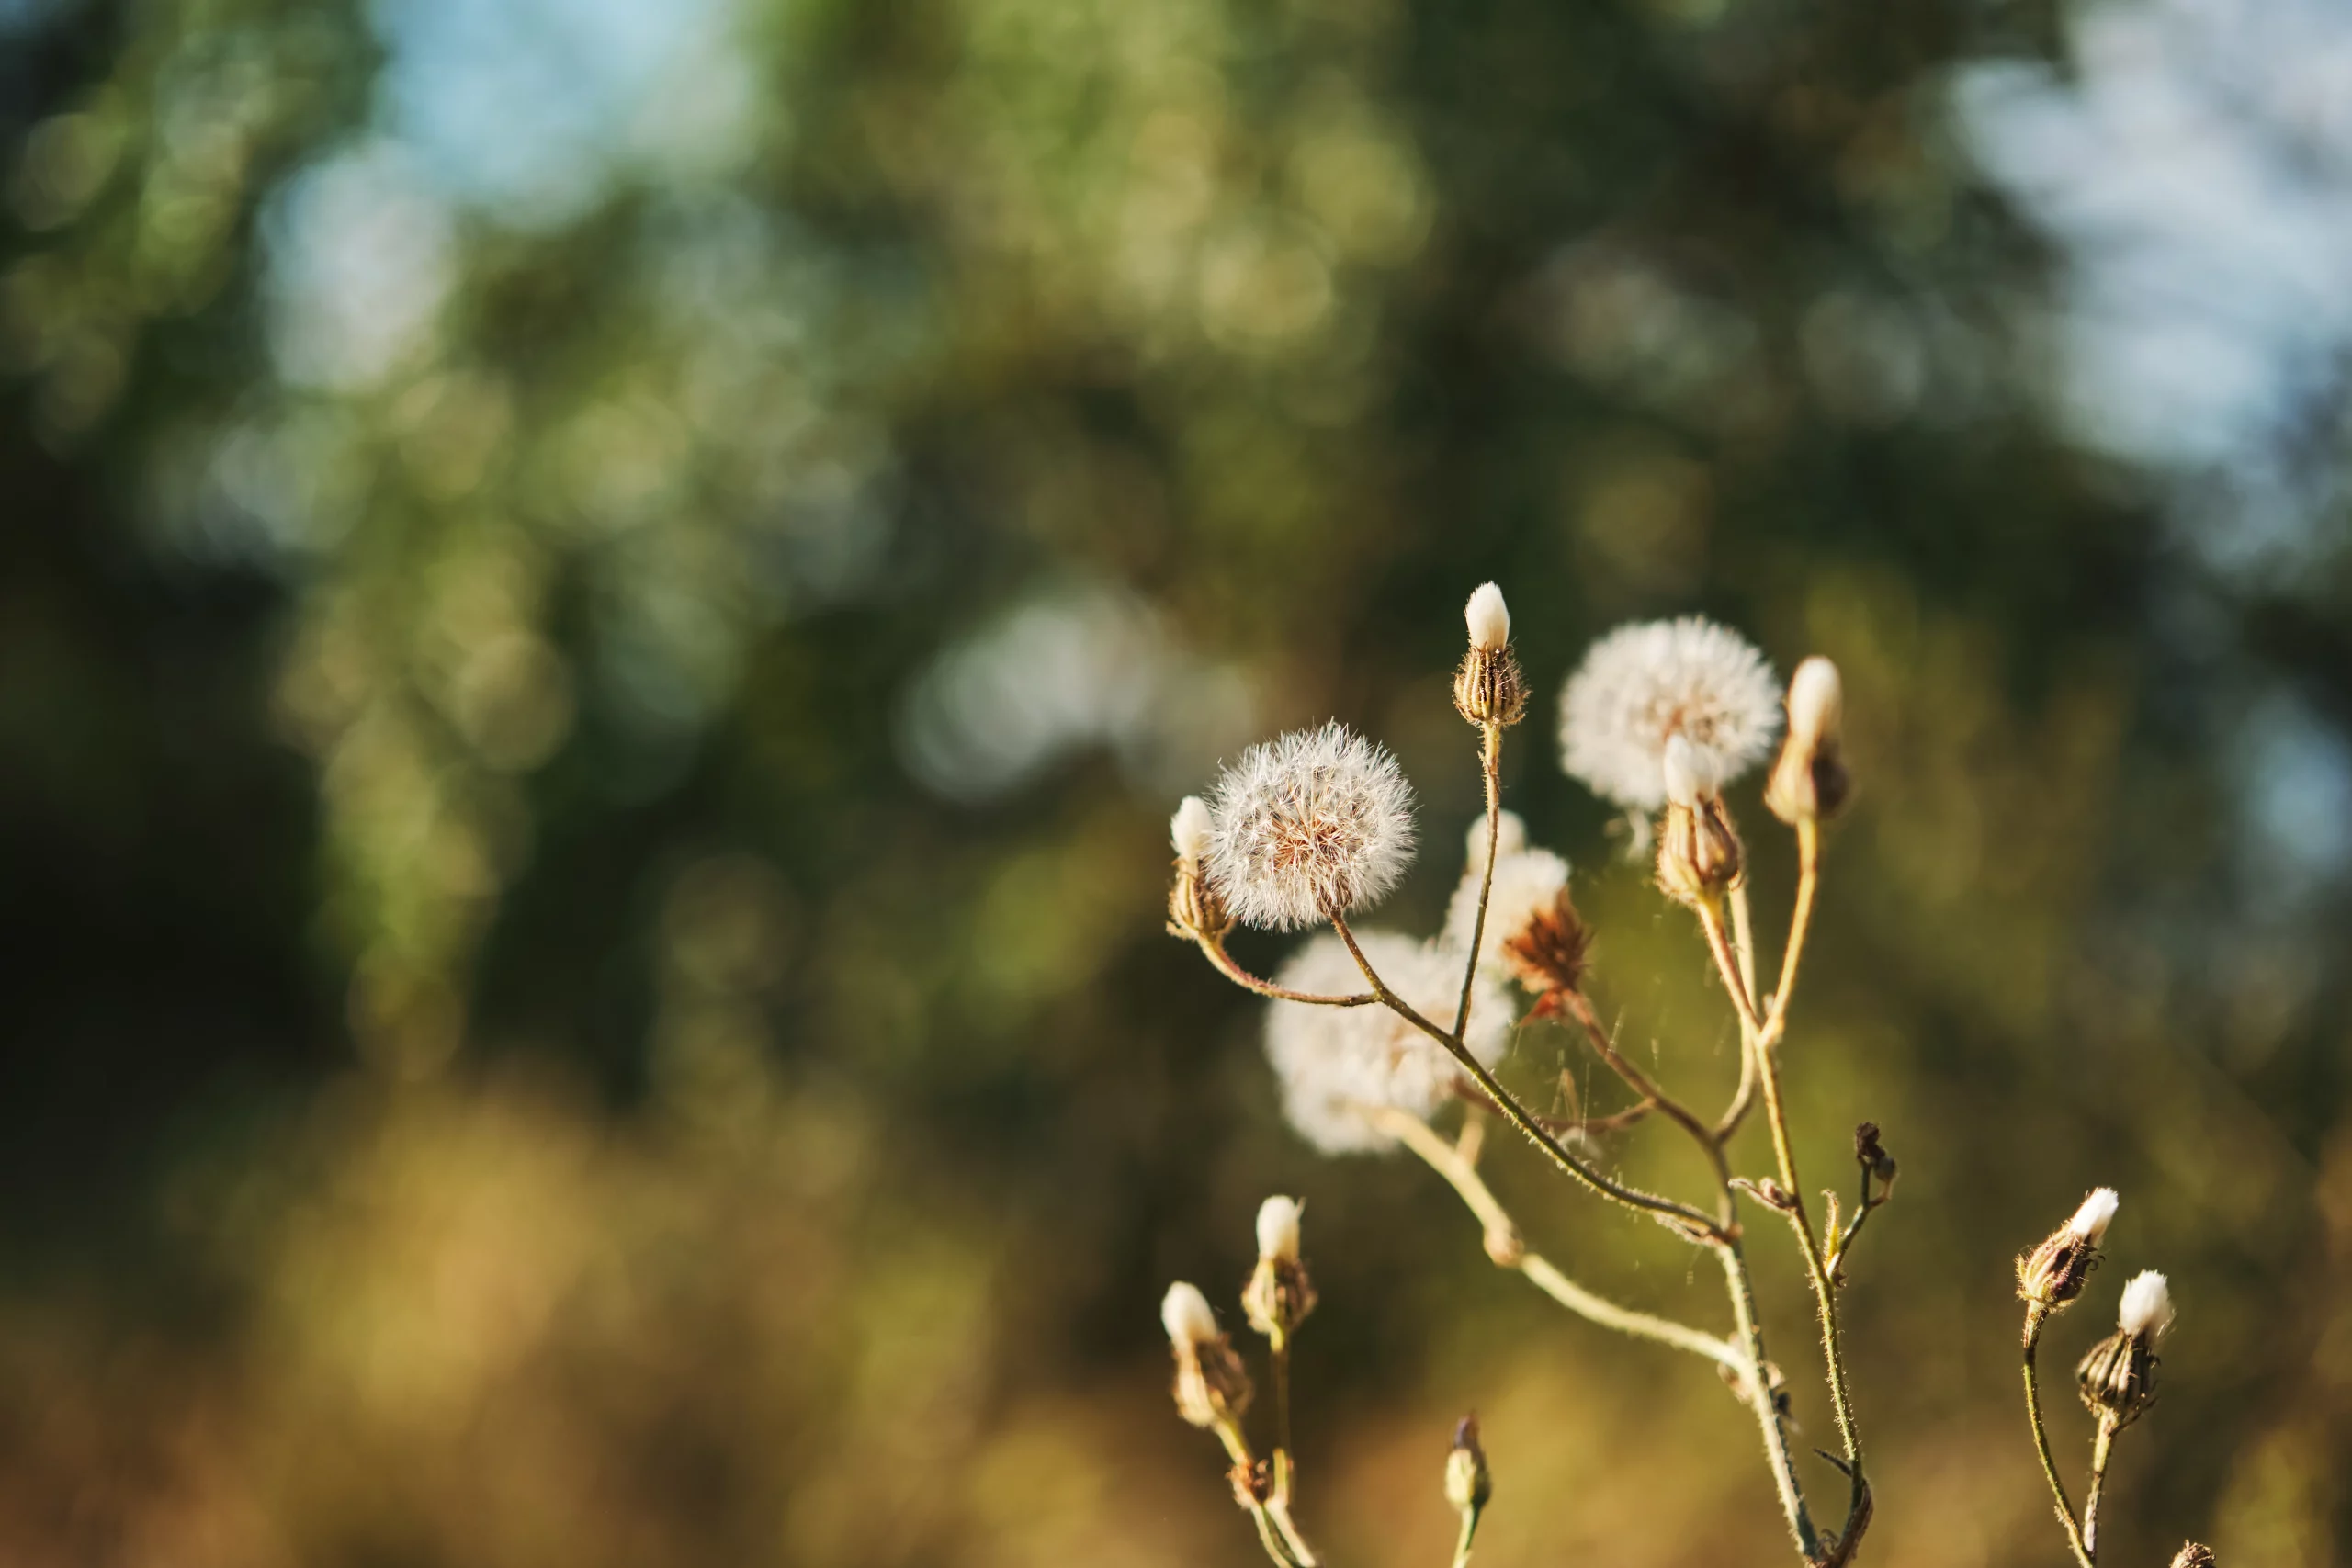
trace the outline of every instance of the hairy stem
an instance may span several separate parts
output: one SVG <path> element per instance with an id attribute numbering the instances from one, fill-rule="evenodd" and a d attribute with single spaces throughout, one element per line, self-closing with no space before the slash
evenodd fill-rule
<path id="1" fill-rule="evenodd" d="M 1577 1021 L 1594 1051 L 1647 1105 L 1655 1108 L 1686 1132 L 1707 1156 L 1718 1187 L 1727 1187 L 1731 1176 L 1721 1140 L 1697 1115 L 1662 1090 L 1646 1074 L 1620 1052 L 1611 1032 L 1601 1025 L 1589 999 L 1580 992 L 1561 992 L 1565 1008 Z"/>
<path id="2" fill-rule="evenodd" d="M 2098 1536 L 2100 1505 L 2114 1439 L 2119 1429 L 2112 1416 L 2102 1415 L 2095 1436 L 2091 1468 L 2082 1520 L 2082 1539 L 2085 1554 L 2096 1562 L 2098 1548 Z"/>
<path id="3" fill-rule="evenodd" d="M 2037 1303 L 2028 1305 L 2022 1344 L 2023 1385 L 2028 1416 L 2040 1461 L 2070 1548 L 2080 1568 L 2096 1568 L 2086 1542 L 2052 1456 L 2041 1405 L 2036 1359 L 2041 1333 L 2048 1314 L 2045 1308 Z"/>
<path id="4" fill-rule="evenodd" d="M 1487 833 L 1486 860 L 1453 1034 L 1458 1039 L 1465 1036 L 1483 943 L 1483 936 L 1498 851 L 1500 807 L 1499 761 L 1502 733 L 1499 726 L 1490 723 L 1483 725 L 1482 770 L 1485 794 Z"/>
<path id="5" fill-rule="evenodd" d="M 1823 1556 L 1820 1537 L 1807 1509 L 1778 1403 L 1770 1390 L 1767 1356 L 1754 1305 L 1752 1283 L 1737 1240 L 1721 1242 L 1715 1248 L 1724 1272 L 1743 1353 L 1741 1371 L 1748 1402 L 1754 1409 L 1781 1506 L 1800 1553 L 1811 1563 Z"/>
<path id="6" fill-rule="evenodd" d="M 1381 1002 L 1447 1050 L 1481 1088 L 1501 1113 L 1565 1171 L 1601 1195 L 1634 1210 L 1668 1220 L 1669 1227 L 1695 1241 L 1721 1240 L 1724 1235 L 1719 1221 L 1689 1205 L 1621 1183 L 1585 1163 L 1565 1147 L 1493 1075 L 1459 1039 L 1445 1032 L 1396 995 L 1371 966 L 1342 915 L 1333 912 L 1331 921 Z"/>
<path id="7" fill-rule="evenodd" d="M 1487 1255 L 1500 1267 L 1514 1269 L 1563 1306 L 1601 1326 L 1697 1354 L 1745 1376 L 1746 1363 L 1737 1348 L 1724 1340 L 1683 1324 L 1618 1305 L 1577 1285 L 1539 1255 L 1527 1250 L 1514 1221 L 1460 1150 L 1411 1114 L 1390 1107 L 1366 1108 L 1364 1113 L 1374 1125 L 1400 1140 L 1453 1187 L 1482 1225 Z"/>
<path id="8" fill-rule="evenodd" d="M 1227 952 L 1221 941 L 1193 939 L 1210 963 L 1234 983 L 1257 995 L 1292 1002 L 1348 1008 L 1374 1004 L 1379 998 L 1372 992 L 1346 995 L 1326 995 L 1300 992 L 1277 986 L 1246 971 Z"/>

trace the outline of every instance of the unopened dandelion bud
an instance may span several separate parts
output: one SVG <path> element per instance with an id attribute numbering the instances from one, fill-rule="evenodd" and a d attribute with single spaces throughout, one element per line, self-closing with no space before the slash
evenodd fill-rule
<path id="1" fill-rule="evenodd" d="M 1850 779 L 1843 763 L 1841 748 L 1842 696 L 1840 679 L 1835 664 L 1818 655 L 1803 661 L 1791 683 L 1787 698 L 1788 735 L 1766 786 L 1767 807 L 1790 825 L 1832 816 L 1842 807 L 1850 791 Z"/>
<path id="2" fill-rule="evenodd" d="M 1277 1196 L 1265 1199 L 1256 1218 L 1260 1257 L 1241 1296 L 1244 1308 L 1251 1326 L 1279 1348 L 1314 1309 L 1317 1297 L 1300 1254 L 1301 1203 L 1290 1197 Z"/>
<path id="3" fill-rule="evenodd" d="M 1523 675 L 1509 644 L 1510 616 L 1498 586 L 1489 581 L 1473 592 L 1464 609 L 1470 645 L 1455 677 L 1453 694 L 1456 709 L 1473 725 L 1504 727 L 1518 724 L 1524 713 L 1528 694 Z"/>
<path id="4" fill-rule="evenodd" d="M 1447 1501 L 1457 1512 L 1471 1514 L 1483 1510 L 1492 1496 L 1492 1476 L 1479 1438 L 1479 1427 L 1474 1414 L 1459 1420 L 1445 1470 L 1444 1491 Z"/>
<path id="5" fill-rule="evenodd" d="M 2174 1313 L 2165 1275 L 2145 1270 L 2127 1283 L 2120 1304 L 2118 1330 L 2088 1351 L 2075 1371 L 2082 1399 L 2093 1415 L 2117 1430 L 2129 1425 L 2143 1414 L 2155 1398 L 2156 1345 L 2172 1325 Z"/>
<path id="6" fill-rule="evenodd" d="M 1177 937 L 1214 945 L 1223 940 L 1234 922 L 1208 875 L 1205 863 L 1214 832 L 1209 810 L 1198 796 L 1185 796 L 1170 821 L 1170 839 L 1177 856 L 1168 902 L 1169 931 Z"/>
<path id="7" fill-rule="evenodd" d="M 1191 1425 L 1205 1428 L 1238 1420 L 1250 1403 L 1252 1389 L 1245 1368 L 1216 1325 L 1206 1299 L 1193 1285 L 1181 1281 L 1171 1285 L 1163 1299 L 1162 1318 L 1177 1364 L 1173 1392 L 1180 1416 Z"/>
<path id="8" fill-rule="evenodd" d="M 2098 1188 L 2088 1194 L 2070 1219 L 2030 1252 L 2020 1256 L 2017 1262 L 2019 1298 L 2046 1313 L 2059 1310 L 2079 1295 L 2098 1257 L 2098 1248 L 2120 1202 L 2113 1188 Z"/>
<path id="9" fill-rule="evenodd" d="M 2172 1561 L 2170 1568 L 2217 1568 L 2217 1560 L 2211 1549 L 2199 1542 L 2188 1541 L 2184 1544 Z"/>
<path id="10" fill-rule="evenodd" d="M 1744 870 L 1744 850 L 1722 804 L 1712 761 L 1678 735 L 1668 741 L 1663 771 L 1669 800 L 1659 828 L 1657 869 L 1658 885 L 1670 897 L 1694 908 L 1710 906 L 1740 882 Z"/>

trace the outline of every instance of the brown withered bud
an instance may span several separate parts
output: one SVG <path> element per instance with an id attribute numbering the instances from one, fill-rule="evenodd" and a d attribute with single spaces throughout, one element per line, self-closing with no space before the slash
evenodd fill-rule
<path id="1" fill-rule="evenodd" d="M 1300 1254 L 1300 1217 L 1304 1206 L 1292 1198 L 1277 1196 L 1265 1199 L 1258 1216 L 1259 1260 L 1241 1295 L 1245 1313 L 1253 1328 L 1279 1348 L 1314 1309 L 1318 1299 Z"/>
<path id="2" fill-rule="evenodd" d="M 1247 1409 L 1254 1392 L 1246 1369 L 1225 1335 L 1216 1328 L 1213 1314 L 1204 1297 L 1192 1285 L 1181 1281 L 1170 1287 L 1162 1304 L 1163 1325 L 1169 1334 L 1176 1366 L 1173 1393 L 1181 1416 L 1192 1425 L 1205 1428 L 1238 1421 Z"/>
<path id="3" fill-rule="evenodd" d="M 2098 1247 L 2120 1203 L 2114 1190 L 2101 1187 L 2087 1195 L 2072 1218 L 2031 1251 L 2018 1258 L 2017 1269 L 2019 1298 L 2045 1312 L 2058 1311 L 2079 1295 L 2098 1258 Z"/>
<path id="4" fill-rule="evenodd" d="M 1197 796 L 1186 796 L 1170 821 L 1170 838 L 1177 853 L 1169 897 L 1169 929 L 1170 935 L 1211 944 L 1220 942 L 1235 923 L 1204 872 L 1204 861 L 1212 829 L 1208 809 Z"/>
<path id="5" fill-rule="evenodd" d="M 1458 711 L 1473 725 L 1506 727 L 1517 724 L 1524 715 L 1528 693 L 1521 671 L 1509 643 L 1509 614 L 1499 589 L 1491 581 L 1476 590 L 1464 609 L 1470 645 L 1454 680 L 1453 699 Z"/>
<path id="6" fill-rule="evenodd" d="M 2172 1561 L 2170 1568 L 2217 1568 L 2217 1559 L 2211 1549 L 2199 1542 L 2188 1541 L 2184 1544 Z"/>
<path id="7" fill-rule="evenodd" d="M 1657 869 L 1657 885 L 1669 897 L 1694 908 L 1711 905 L 1739 883 L 1744 874 L 1744 851 L 1712 778 L 1705 775 L 1695 750 L 1679 733 L 1668 742 L 1663 770 L 1669 800 L 1659 828 Z"/>
<path id="8" fill-rule="evenodd" d="M 1265 1460 L 1244 1460 L 1236 1462 L 1227 1472 L 1237 1504 L 1247 1510 L 1261 1506 L 1272 1498 L 1274 1487 L 1272 1468 Z"/>
<path id="9" fill-rule="evenodd" d="M 1899 1170 L 1898 1163 L 1882 1147 L 1880 1128 L 1874 1122 L 1865 1122 L 1858 1124 L 1855 1133 L 1855 1154 L 1859 1165 L 1883 1188 L 1890 1190 Z"/>
<path id="10" fill-rule="evenodd" d="M 1593 935 L 1575 908 L 1569 892 L 1564 886 L 1551 905 L 1538 911 L 1520 932 L 1503 943 L 1504 959 L 1516 978 L 1531 992 L 1548 999 L 1560 992 L 1580 993 Z"/>
<path id="11" fill-rule="evenodd" d="M 1850 781 L 1841 755 L 1842 687 L 1835 664 L 1817 655 L 1802 662 L 1792 679 L 1787 699 L 1789 732 L 1766 785 L 1765 803 L 1776 817 L 1790 824 L 1833 816 L 1843 807 L 1850 792 Z"/>

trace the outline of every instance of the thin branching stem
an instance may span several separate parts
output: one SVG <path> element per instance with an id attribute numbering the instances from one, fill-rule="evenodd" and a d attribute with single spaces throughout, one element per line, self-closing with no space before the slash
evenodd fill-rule
<path id="1" fill-rule="evenodd" d="M 2052 1456 L 2041 1404 L 2036 1358 L 2041 1333 L 2048 1316 L 2047 1309 L 2037 1303 L 2028 1304 L 2022 1344 L 2023 1384 L 2027 1412 L 2038 1456 L 2069 1546 L 2080 1568 L 2096 1568 Z"/>
<path id="2" fill-rule="evenodd" d="M 1486 859 L 1453 1033 L 1457 1040 L 1466 1035 L 1498 850 L 1500 809 L 1499 766 L 1501 727 L 1489 723 L 1483 726 L 1482 764 L 1487 831 Z"/>
<path id="3" fill-rule="evenodd" d="M 1747 1399 L 1756 1415 L 1781 1504 L 1799 1551 L 1810 1564 L 1823 1556 L 1820 1536 L 1810 1517 L 1789 1444 L 1782 1414 L 1769 1384 L 1768 1359 L 1755 1307 L 1752 1284 L 1738 1241 L 1731 1238 L 1715 1248 L 1724 1269 L 1743 1353 L 1742 1375 Z"/>
<path id="4" fill-rule="evenodd" d="M 1601 1195 L 1628 1207 L 1666 1220 L 1671 1229 L 1696 1242 L 1719 1241 L 1725 1235 L 1717 1220 L 1690 1206 L 1617 1181 L 1576 1156 L 1500 1084 L 1489 1069 L 1457 1038 L 1445 1032 L 1396 995 L 1370 965 L 1344 917 L 1335 911 L 1329 918 L 1380 1001 L 1447 1050 L 1469 1074 L 1502 1114 L 1565 1171 Z"/>
<path id="5" fill-rule="evenodd" d="M 1581 992 L 1562 992 L 1562 1005 L 1576 1021 L 1594 1051 L 1642 1100 L 1685 1131 L 1707 1156 L 1718 1187 L 1727 1189 L 1731 1175 L 1721 1141 L 1699 1116 L 1668 1094 L 1636 1065 L 1621 1054 L 1610 1031 L 1601 1024 L 1589 1001 Z"/>
<path id="6" fill-rule="evenodd" d="M 1697 1354 L 1744 1376 L 1747 1369 L 1739 1348 L 1722 1338 L 1677 1322 L 1611 1303 L 1577 1284 L 1542 1257 L 1525 1248 L 1518 1225 L 1463 1153 L 1418 1118 L 1393 1107 L 1365 1108 L 1364 1113 L 1377 1127 L 1400 1140 L 1452 1186 L 1481 1224 L 1487 1255 L 1500 1267 L 1514 1269 L 1566 1308 L 1602 1326 Z"/>
<path id="7" fill-rule="evenodd" d="M 1380 1000 L 1374 993 L 1331 995 L 1306 993 L 1283 987 L 1247 972 L 1227 952 L 1221 941 L 1194 938 L 1195 943 L 1216 968 L 1234 983 L 1257 995 L 1296 1003 L 1349 1008 L 1371 1005 Z"/>

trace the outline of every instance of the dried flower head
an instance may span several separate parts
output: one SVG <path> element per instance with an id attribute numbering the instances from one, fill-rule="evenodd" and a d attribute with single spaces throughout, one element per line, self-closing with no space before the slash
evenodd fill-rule
<path id="1" fill-rule="evenodd" d="M 2072 1217 L 2030 1252 L 2020 1256 L 2016 1262 L 2019 1297 L 2045 1313 L 2061 1310 L 2079 1295 L 2098 1257 L 2098 1248 L 2120 1202 L 2114 1189 L 2099 1188 L 2087 1194 Z"/>
<path id="2" fill-rule="evenodd" d="M 1525 847 L 1524 830 L 1516 816 L 1506 811 L 1502 815 L 1493 881 L 1487 897 L 1487 919 L 1479 944 L 1481 968 L 1503 962 L 1505 946 L 1523 934 L 1533 921 L 1550 910 L 1565 889 L 1571 871 L 1566 860 L 1546 850 Z M 1483 819 L 1472 829 L 1470 861 L 1449 905 L 1442 941 L 1454 951 L 1466 955 L 1476 921 L 1481 887 L 1485 879 L 1486 827 Z"/>
<path id="3" fill-rule="evenodd" d="M 2186 1541 L 2173 1560 L 2169 1568 L 2217 1568 L 2217 1559 L 2211 1548 L 2196 1541 Z"/>
<path id="4" fill-rule="evenodd" d="M 1412 858 L 1414 837 L 1409 787 L 1390 753 L 1334 723 L 1252 748 L 1219 779 L 1210 804 L 1213 830 L 1206 863 L 1209 880 L 1233 915 L 1249 925 L 1279 931 L 1308 926 L 1375 902 L 1391 889 Z"/>
<path id="5" fill-rule="evenodd" d="M 1205 1428 L 1238 1419 L 1248 1406 L 1253 1391 L 1245 1368 L 1216 1325 L 1205 1296 L 1193 1285 L 1180 1280 L 1168 1289 L 1161 1306 L 1162 1323 L 1169 1335 L 1176 1366 L 1173 1393 L 1180 1414 L 1190 1424 Z"/>
<path id="6" fill-rule="evenodd" d="M 2136 1338 L 2158 1342 L 2168 1333 L 2176 1317 L 2165 1275 L 2156 1271 L 2143 1271 L 2128 1281 L 2120 1301 L 2119 1325 L 2122 1332 Z"/>
<path id="7" fill-rule="evenodd" d="M 1770 747 L 1781 719 L 1778 684 L 1763 655 L 1734 632 L 1696 616 L 1622 626 L 1594 645 L 1562 693 L 1560 734 L 1564 770 L 1604 797 L 1634 809 L 1655 810 L 1668 800 L 1664 768 L 1668 739 L 1679 734 L 1693 748 L 1696 760 L 1719 789 L 1761 761 Z"/>
<path id="8" fill-rule="evenodd" d="M 1550 905 L 1537 913 L 1504 946 L 1506 966 L 1522 987 L 1543 998 L 1534 1010 L 1539 1014 L 1550 1014 L 1562 1003 L 1562 993 L 1581 992 L 1592 934 L 1575 908 L 1570 893 L 1564 886 Z"/>
<path id="9" fill-rule="evenodd" d="M 1300 1254 L 1301 1203 L 1287 1196 L 1273 1196 L 1262 1201 L 1256 1223 L 1260 1257 L 1241 1296 L 1245 1312 L 1253 1327 L 1279 1348 L 1317 1305 L 1317 1297 Z"/>
<path id="10" fill-rule="evenodd" d="M 1506 727 L 1517 724 L 1524 714 L 1527 694 L 1523 674 L 1509 645 L 1510 616 L 1498 586 L 1489 581 L 1473 592 L 1464 609 L 1470 645 L 1454 680 L 1453 695 L 1457 710 L 1473 725 Z"/>
<path id="11" fill-rule="evenodd" d="M 1396 1141 L 1366 1118 L 1365 1108 L 1389 1107 L 1426 1119 L 1449 1100 L 1463 1070 L 1446 1050 L 1385 1007 L 1340 1008 L 1275 1001 L 1268 1003 L 1265 1046 L 1283 1089 L 1285 1114 L 1302 1136 L 1327 1154 L 1385 1150 Z M 1428 1017 L 1450 1022 L 1459 997 L 1463 961 L 1449 950 L 1394 933 L 1366 931 L 1356 934 L 1368 961 L 1400 998 Z M 1274 977 L 1283 987 L 1321 994 L 1361 988 L 1363 978 L 1354 960 L 1336 936 L 1326 934 L 1308 942 Z M 1511 1020 L 1498 982 L 1482 974 L 1476 989 L 1466 1043 L 1476 1059 L 1490 1067 L 1500 1060 L 1509 1041 Z"/>

